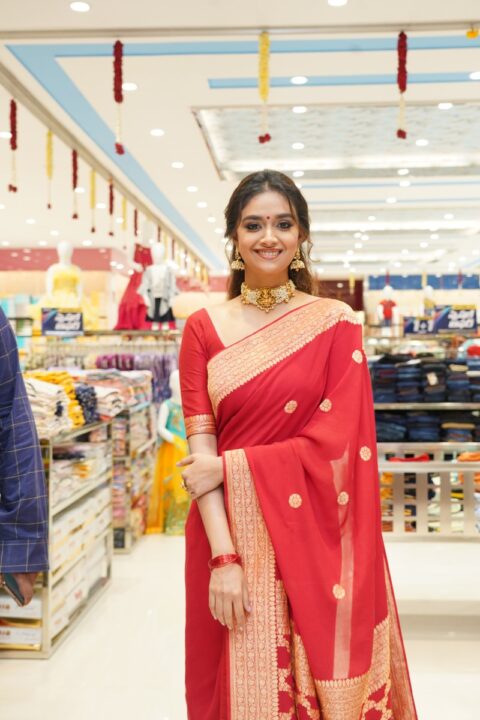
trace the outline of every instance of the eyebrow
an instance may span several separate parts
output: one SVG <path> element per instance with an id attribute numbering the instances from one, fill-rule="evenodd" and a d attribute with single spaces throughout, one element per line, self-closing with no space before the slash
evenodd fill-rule
<path id="1" fill-rule="evenodd" d="M 262 220 L 263 218 L 262 216 L 256 215 L 249 215 L 242 219 L 242 223 L 243 222 L 247 220 Z M 290 213 L 285 213 L 274 216 L 276 219 L 287 218 L 294 219 L 292 214 Z"/>

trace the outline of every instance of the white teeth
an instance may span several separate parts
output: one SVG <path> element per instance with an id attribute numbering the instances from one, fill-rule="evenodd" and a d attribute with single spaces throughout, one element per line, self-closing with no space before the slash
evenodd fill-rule
<path id="1" fill-rule="evenodd" d="M 273 259 L 277 257 L 280 253 L 280 251 L 269 252 L 267 251 L 257 251 L 260 256 L 267 259 Z"/>

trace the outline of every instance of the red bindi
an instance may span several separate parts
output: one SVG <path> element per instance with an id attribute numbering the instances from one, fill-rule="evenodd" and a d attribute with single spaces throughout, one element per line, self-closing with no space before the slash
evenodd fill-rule
<path id="1" fill-rule="evenodd" d="M 270 218 L 270 216 L 266 216 L 266 219 L 269 220 Z"/>

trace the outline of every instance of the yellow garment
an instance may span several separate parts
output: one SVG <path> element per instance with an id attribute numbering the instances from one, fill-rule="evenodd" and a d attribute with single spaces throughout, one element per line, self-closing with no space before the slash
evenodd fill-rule
<path id="1" fill-rule="evenodd" d="M 96 311 L 92 303 L 84 296 L 80 300 L 81 284 L 81 269 L 74 265 L 66 266 L 59 265 L 53 267 L 52 289 L 52 293 L 46 293 L 32 309 L 32 315 L 35 321 L 39 323 L 41 318 L 41 308 L 57 308 L 61 310 L 81 310 L 83 314 L 83 323 L 85 329 L 96 329 L 98 326 L 98 310 Z"/>
<path id="2" fill-rule="evenodd" d="M 181 468 L 176 468 L 176 463 L 188 455 L 188 446 L 187 441 L 174 434 L 174 443 L 162 442 L 157 452 L 154 480 L 149 499 L 146 534 L 161 533 L 172 535 L 183 535 L 186 518 L 190 507 L 190 496 L 181 486 Z"/>
<path id="3" fill-rule="evenodd" d="M 37 370 L 26 373 L 24 377 L 29 377 L 46 382 L 62 386 L 66 393 L 69 399 L 68 414 L 74 428 L 80 427 L 84 425 L 85 421 L 82 409 L 76 398 L 76 393 L 74 383 L 70 374 L 64 371 L 47 371 Z"/>

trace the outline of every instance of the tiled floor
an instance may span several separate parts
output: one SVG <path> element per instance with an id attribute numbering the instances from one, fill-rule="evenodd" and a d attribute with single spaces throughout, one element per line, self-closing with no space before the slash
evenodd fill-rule
<path id="1" fill-rule="evenodd" d="M 131 555 L 115 557 L 113 585 L 54 656 L 48 661 L 0 661 L 0 717 L 12 720 L 122 720 L 186 720 L 183 696 L 183 539 L 151 536 L 143 539 Z M 420 720 L 478 720 L 480 716 L 480 626 L 478 615 L 455 619 L 431 615 L 426 618 L 408 614 L 402 618 Z M 439 593 L 444 585 L 443 599 L 451 601 L 464 595 L 462 575 L 471 578 L 467 591 L 475 598 L 478 590 L 478 560 L 475 567 L 470 564 L 479 550 L 474 546 L 441 547 L 436 554 L 435 548 L 396 545 L 388 545 L 392 571 L 401 605 L 411 603 L 417 595 L 427 603 Z M 453 583 L 448 573 L 450 560 L 457 570 Z M 447 570 L 444 574 L 436 570 L 432 555 Z"/>

